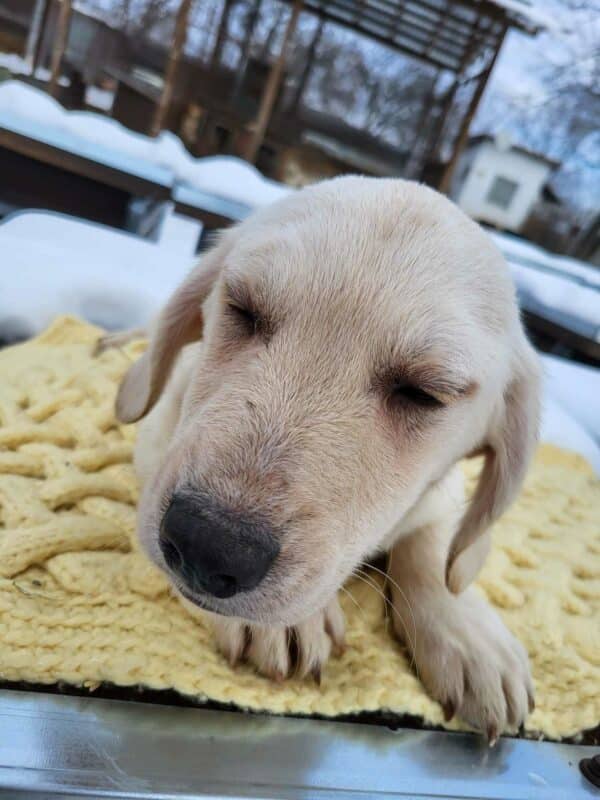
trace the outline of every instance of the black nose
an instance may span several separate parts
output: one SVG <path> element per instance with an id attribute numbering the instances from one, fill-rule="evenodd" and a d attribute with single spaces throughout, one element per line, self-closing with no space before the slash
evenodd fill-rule
<path id="1" fill-rule="evenodd" d="M 279 552 L 279 545 L 273 533 L 263 520 L 218 507 L 211 499 L 196 495 L 175 495 L 162 521 L 159 540 L 161 549 L 169 567 L 181 576 L 192 591 L 201 591 L 219 598 L 228 598 L 240 592 L 253 590 L 262 580 Z"/>

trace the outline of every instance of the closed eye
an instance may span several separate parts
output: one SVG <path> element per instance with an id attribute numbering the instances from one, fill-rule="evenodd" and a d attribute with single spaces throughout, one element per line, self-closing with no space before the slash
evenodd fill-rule
<path id="1" fill-rule="evenodd" d="M 246 307 L 229 302 L 227 305 L 227 310 L 236 323 L 242 327 L 245 335 L 251 336 L 260 335 L 264 328 L 263 322 L 260 316 L 252 310 Z"/>
<path id="2" fill-rule="evenodd" d="M 429 409 L 442 408 L 445 404 L 437 397 L 431 394 L 420 387 L 409 382 L 400 381 L 392 385 L 389 397 L 391 403 L 396 407 Z"/>

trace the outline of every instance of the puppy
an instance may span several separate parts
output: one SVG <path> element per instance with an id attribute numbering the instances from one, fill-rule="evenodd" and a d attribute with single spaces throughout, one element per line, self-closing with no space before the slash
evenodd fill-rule
<path id="1" fill-rule="evenodd" d="M 148 350 L 127 372 L 117 397 L 117 415 L 123 422 L 141 422 L 135 462 L 143 483 L 138 532 L 145 549 L 190 607 L 212 614 L 218 643 L 233 664 L 244 656 L 264 674 L 281 681 L 293 668 L 289 642 L 294 638 L 298 673 L 318 675 L 331 650 L 343 648 L 344 620 L 335 594 L 354 569 L 374 554 L 386 552 L 396 634 L 405 641 L 426 689 L 443 707 L 447 720 L 457 713 L 494 741 L 503 729 L 521 725 L 534 701 L 526 652 L 484 600 L 470 588 L 489 549 L 489 528 L 517 494 L 537 439 L 540 372 L 537 359 L 524 334 L 506 264 L 488 237 L 447 199 L 426 187 L 402 180 L 343 177 L 294 193 L 224 233 L 167 303 L 153 331 Z M 484 454 L 484 465 L 473 497 L 465 509 L 459 460 L 474 453 Z"/>

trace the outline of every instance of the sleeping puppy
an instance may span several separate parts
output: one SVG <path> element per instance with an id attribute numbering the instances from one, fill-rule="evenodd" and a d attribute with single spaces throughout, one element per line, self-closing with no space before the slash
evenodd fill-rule
<path id="1" fill-rule="evenodd" d="M 300 675 L 317 674 L 331 652 L 343 647 L 344 620 L 335 594 L 356 568 L 376 553 L 387 553 L 395 631 L 405 642 L 427 691 L 442 704 L 447 720 L 456 713 L 494 740 L 504 728 L 521 725 L 534 701 L 526 652 L 484 600 L 470 588 L 490 547 L 489 527 L 517 495 L 536 442 L 540 367 L 522 329 L 507 266 L 487 235 L 445 198 L 428 188 L 402 180 L 343 177 L 294 193 L 224 233 L 167 303 L 153 331 L 148 349 L 124 377 L 117 399 L 117 415 L 123 422 L 141 422 L 135 464 L 143 483 L 138 532 L 147 554 L 167 575 L 188 606 L 211 613 L 219 646 L 233 664 L 244 656 L 262 673 L 281 681 L 295 667 Z M 484 465 L 475 494 L 465 509 L 459 460 L 473 454 L 484 454 Z M 295 641 L 296 665 L 290 654 L 289 640 Z"/>

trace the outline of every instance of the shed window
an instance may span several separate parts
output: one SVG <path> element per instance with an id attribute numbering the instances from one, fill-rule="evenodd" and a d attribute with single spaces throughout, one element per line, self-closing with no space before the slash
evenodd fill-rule
<path id="1" fill-rule="evenodd" d="M 496 176 L 491 185 L 486 196 L 486 201 L 503 209 L 508 209 L 519 187 L 518 183 L 500 176 Z"/>

